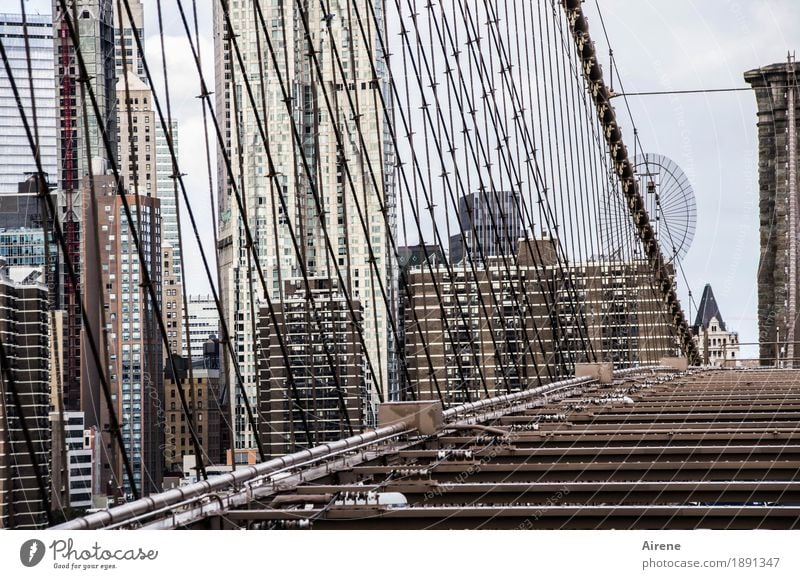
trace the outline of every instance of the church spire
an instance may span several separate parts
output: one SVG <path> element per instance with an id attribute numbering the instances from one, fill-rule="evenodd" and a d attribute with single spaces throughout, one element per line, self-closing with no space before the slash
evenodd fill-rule
<path id="1" fill-rule="evenodd" d="M 710 284 L 706 284 L 703 291 L 694 326 L 703 330 L 707 329 L 712 318 L 716 318 L 719 325 L 720 330 L 726 331 L 726 327 L 720 312 Z"/>

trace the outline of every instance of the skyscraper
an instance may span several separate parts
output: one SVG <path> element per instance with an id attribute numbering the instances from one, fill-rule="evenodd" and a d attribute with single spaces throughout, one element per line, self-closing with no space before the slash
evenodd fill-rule
<path id="1" fill-rule="evenodd" d="M 182 288 L 175 275 L 174 268 L 175 251 L 171 244 L 162 238 L 162 284 L 161 313 L 165 324 L 171 352 L 180 356 L 184 350 L 184 324 L 183 315 L 184 309 Z M 165 351 L 165 360 L 168 355 Z"/>
<path id="2" fill-rule="evenodd" d="M 259 400 L 262 438 L 267 455 L 273 457 L 289 453 L 299 448 L 335 441 L 350 435 L 350 427 L 356 432 L 365 421 L 364 413 L 370 411 L 370 392 L 365 389 L 364 378 L 366 374 L 361 344 L 354 334 L 359 328 L 348 322 L 350 309 L 360 315 L 361 307 L 357 300 L 347 304 L 341 293 L 331 291 L 329 280 L 319 280 L 314 289 L 314 300 L 320 306 L 323 329 L 319 331 L 310 323 L 306 295 L 298 286 L 286 288 L 286 297 L 277 307 L 278 328 L 290 343 L 288 356 L 284 356 L 276 338 L 276 332 L 267 313 L 263 311 L 259 327 L 261 347 Z M 235 427 L 241 428 L 245 420 L 244 415 L 234 415 Z M 294 382 L 292 389 L 285 387 L 291 372 Z"/>
<path id="3" fill-rule="evenodd" d="M 116 76 L 121 77 L 127 63 L 127 70 L 132 72 L 147 84 L 142 56 L 138 49 L 134 34 L 134 25 L 143 46 L 144 40 L 144 13 L 142 3 L 138 0 L 128 0 L 127 4 L 129 5 L 133 16 L 132 27 L 126 8 L 126 3 L 122 3 L 122 13 L 117 12 L 117 1 L 113 1 L 114 21 L 115 28 L 114 35 L 114 52 Z M 123 38 L 120 44 L 120 34 Z"/>
<path id="4" fill-rule="evenodd" d="M 158 299 L 161 295 L 161 274 L 160 205 L 156 197 L 126 195 L 146 262 L 140 262 L 120 193 L 112 175 L 93 177 L 97 199 L 93 207 L 86 207 L 83 218 L 87 236 L 97 235 L 97 246 L 87 241 L 83 275 L 86 280 L 87 314 L 96 340 L 105 338 L 109 359 L 107 378 L 116 396 L 116 413 L 122 428 L 122 437 L 131 461 L 134 479 L 140 492 L 146 494 L 161 490 L 163 459 L 161 448 L 163 433 L 158 416 L 158 408 L 163 408 L 163 348 L 153 305 L 144 282 L 143 268 L 147 268 Z M 109 422 L 106 405 L 101 395 L 99 370 L 89 355 L 88 337 L 84 332 L 82 382 L 87 424 L 105 429 Z M 102 481 L 111 481 L 108 494 L 120 492 L 128 495 L 131 489 L 122 467 L 122 459 L 115 442 L 107 439 L 104 448 Z M 83 187 L 89 188 L 88 178 Z"/>
<path id="5" fill-rule="evenodd" d="M 162 238 L 172 246 L 173 254 L 171 267 L 177 283 L 183 284 L 182 259 L 179 242 L 177 210 L 175 200 L 175 187 L 177 183 L 173 178 L 175 171 L 166 133 L 162 130 L 160 122 L 156 118 L 155 139 L 155 159 L 156 193 L 161 202 L 162 218 Z M 177 121 L 173 120 L 170 128 L 173 148 L 177 157 L 179 141 Z"/>
<path id="6" fill-rule="evenodd" d="M 177 212 L 175 200 L 175 182 L 173 178 L 176 172 L 172 159 L 167 133 L 163 130 L 154 105 L 153 94 L 145 74 L 143 58 L 138 48 L 136 37 L 144 46 L 144 10 L 141 2 L 134 0 L 129 3 L 134 20 L 129 19 L 125 6 L 120 14 L 115 3 L 115 42 L 118 112 L 120 131 L 119 154 L 119 168 L 129 192 L 158 197 L 161 203 L 162 248 L 170 247 L 170 256 L 162 256 L 170 265 L 170 272 L 164 271 L 165 280 L 178 285 L 164 290 L 182 296 L 182 274 Z M 177 156 L 178 136 L 178 122 L 172 119 L 169 130 L 174 150 Z M 172 323 L 177 322 L 182 328 L 183 309 L 171 312 Z M 182 332 L 176 341 L 183 341 Z"/>
<path id="7" fill-rule="evenodd" d="M 218 152 L 219 238 L 222 299 L 238 360 L 225 359 L 229 384 L 235 384 L 231 362 L 239 363 L 250 404 L 256 407 L 258 358 L 253 319 L 270 298 L 275 304 L 284 301 L 286 284 L 307 277 L 331 279 L 331 290 L 349 301 L 360 301 L 366 359 L 364 380 L 367 391 L 393 397 L 396 389 L 396 356 L 388 319 L 395 316 L 394 263 L 387 240 L 395 225 L 392 159 L 379 91 L 388 98 L 384 74 L 384 55 L 379 52 L 376 30 L 383 28 L 381 2 L 369 8 L 363 0 L 331 14 L 322 12 L 320 5 L 292 0 L 265 8 L 266 34 L 251 2 L 215 3 L 214 21 L 217 112 L 227 141 Z M 374 8 L 379 26 L 367 27 L 372 37 L 364 40 L 356 23 L 355 8 L 367 19 Z M 254 435 L 244 420 L 234 442 L 237 449 L 255 447 Z M 264 288 L 258 278 L 246 240 L 245 225 L 252 231 L 255 252 L 265 274 Z M 330 298 L 324 297 L 317 305 L 304 287 L 308 311 L 320 311 Z M 234 417 L 244 405 L 236 388 L 231 388 Z M 279 69 L 273 67 L 264 34 L 270 35 Z M 247 65 L 245 77 L 236 57 L 237 47 Z M 223 155 L 230 153 L 233 174 L 229 176 Z M 288 111 L 281 85 L 292 94 Z M 313 314 L 310 331 L 321 331 Z M 334 45 L 344 68 L 342 72 L 333 53 Z M 311 54 L 321 63 L 321 80 Z M 246 82 L 250 81 L 255 103 L 249 97 Z M 261 133 L 269 135 L 269 155 Z M 225 9 L 229 9 L 230 27 L 226 24 Z M 349 319 L 354 330 L 360 322 Z M 368 424 L 372 411 L 364 415 Z"/>
<path id="8" fill-rule="evenodd" d="M 183 390 L 195 410 L 193 419 L 199 443 L 203 451 L 203 461 L 206 466 L 225 464 L 225 449 L 221 446 L 227 427 L 228 419 L 223 410 L 219 362 L 219 345 L 217 341 L 206 340 L 201 346 L 203 352 L 200 357 L 190 360 L 179 357 L 178 379 L 173 378 L 170 367 L 165 368 L 165 455 L 167 470 L 172 472 L 181 471 L 184 457 L 195 454 L 195 449 L 190 436 L 186 416 L 181 410 L 179 389 Z M 190 363 L 192 367 L 191 376 L 188 367 Z"/>
<path id="9" fill-rule="evenodd" d="M 92 507 L 92 500 L 95 465 L 93 459 L 96 450 L 93 446 L 96 431 L 92 429 L 84 429 L 84 412 L 63 412 L 63 420 L 60 412 L 50 412 L 50 418 L 53 444 L 51 474 L 53 489 L 52 503 L 54 510 L 66 507 L 74 509 L 86 509 Z"/>
<path id="10" fill-rule="evenodd" d="M 220 337 L 220 323 L 219 314 L 213 297 L 209 295 L 200 295 L 194 296 L 188 295 L 188 303 L 185 307 L 188 315 L 190 340 L 184 340 L 183 356 L 193 359 L 203 356 L 205 344 L 211 336 Z M 189 351 L 189 341 L 191 345 L 191 351 Z"/>
<path id="11" fill-rule="evenodd" d="M 88 88 L 84 91 L 79 82 L 81 74 L 66 15 L 62 12 L 60 0 L 53 0 L 53 11 L 54 39 L 57 71 L 56 75 L 59 103 L 60 139 L 58 184 L 65 197 L 61 207 L 65 212 L 69 203 L 67 195 L 78 195 L 80 191 L 80 179 L 88 173 L 93 159 L 109 159 L 102 138 L 101 128 L 111 142 L 112 151 L 116 149 L 117 123 L 115 102 L 116 96 L 115 89 L 116 81 L 114 51 L 114 26 L 112 0 L 70 0 L 66 2 L 74 29 L 78 36 L 80 49 L 88 77 L 88 82 L 95 97 L 100 111 L 100 119 L 96 116 L 89 101 Z M 78 198 L 70 199 L 76 212 L 80 206 Z M 85 127 L 83 112 L 85 91 L 87 113 Z"/>
<path id="12" fill-rule="evenodd" d="M 81 190 L 81 180 L 92 171 L 102 174 L 109 158 L 116 150 L 117 135 L 112 0 L 70 0 L 66 1 L 67 13 L 63 12 L 60 0 L 53 0 L 54 49 L 56 57 L 56 82 L 58 97 L 58 160 L 57 181 L 59 197 L 59 208 L 68 254 L 62 257 L 72 263 L 76 278 L 63 275 L 64 342 L 63 386 L 65 410 L 82 411 L 81 388 L 81 318 L 79 296 L 83 291 L 81 275 L 85 246 L 81 223 L 83 202 Z M 86 84 L 78 81 L 84 76 L 80 68 L 71 30 L 75 33 L 86 70 Z M 95 115 L 88 96 L 90 86 L 99 108 L 99 116 Z M 103 131 L 109 143 L 110 151 L 104 146 Z"/>
<path id="13" fill-rule="evenodd" d="M 171 244 L 173 249 L 172 268 L 178 282 L 182 284 L 181 258 L 178 240 L 176 206 L 175 206 L 173 178 L 175 173 L 167 137 L 156 114 L 151 95 L 147 99 L 148 103 L 142 103 L 142 95 L 133 95 L 139 98 L 139 106 L 135 110 L 148 112 L 150 124 L 150 143 L 144 145 L 140 152 L 147 158 L 142 161 L 150 164 L 150 170 L 146 169 L 146 165 L 140 164 L 140 179 L 145 179 L 145 173 L 151 173 L 148 194 L 157 195 L 161 201 L 163 239 Z M 131 0 L 129 4 L 134 20 L 130 19 L 124 5 L 120 14 L 114 2 L 115 44 L 115 68 L 117 77 L 122 79 L 124 70 L 129 71 L 128 82 L 132 90 L 138 93 L 150 90 L 148 78 L 145 73 L 143 57 L 138 48 L 136 37 L 144 47 L 144 8 L 139 0 Z M 178 144 L 178 122 L 172 119 L 169 127 L 176 155 Z M 124 115 L 120 111 L 119 118 L 121 139 L 127 138 L 129 134 L 125 125 Z M 124 92 L 124 86 L 120 80 L 116 89 Z M 121 156 L 121 162 L 125 163 L 125 158 Z"/>
<path id="14" fill-rule="evenodd" d="M 514 191 L 481 191 L 460 197 L 458 211 L 459 231 L 450 237 L 450 263 L 457 263 L 468 257 L 479 262 L 485 257 L 507 255 L 515 255 L 517 248 L 517 241 L 523 233 L 518 209 L 519 195 Z"/>
<path id="15" fill-rule="evenodd" d="M 787 62 L 775 64 L 746 72 L 744 77 L 756 93 L 758 113 L 759 162 L 760 260 L 758 271 L 758 307 L 760 358 L 762 364 L 771 365 L 783 359 L 793 366 L 800 355 L 800 317 L 798 313 L 798 301 L 800 289 L 800 256 L 797 245 L 800 216 L 798 204 L 798 138 L 797 124 L 800 113 L 800 98 L 797 81 L 800 66 L 790 57 Z"/>
<path id="16" fill-rule="evenodd" d="M 117 81 L 116 92 L 120 132 L 118 147 L 118 169 L 126 190 L 135 195 L 156 196 L 156 162 L 155 115 L 152 108 L 152 95 L 150 89 L 133 73 L 129 71 Z"/>
<path id="17" fill-rule="evenodd" d="M 53 44 L 53 26 L 50 16 L 27 15 L 27 30 L 23 29 L 22 16 L 18 14 L 0 14 L 0 36 L 10 63 L 11 71 L 22 100 L 26 116 L 33 131 L 34 107 L 36 113 L 41 161 L 49 180 L 55 182 L 57 178 L 57 134 L 56 101 Z M 0 64 L 0 130 L 3 136 L 0 146 L 0 196 L 17 193 L 18 185 L 27 175 L 38 171 L 5 67 Z M 28 67 L 29 64 L 34 83 L 34 102 L 31 101 Z M 27 38 L 30 48 L 30 60 L 28 64 L 23 32 Z"/>
<path id="18" fill-rule="evenodd" d="M 47 280 L 50 304 L 55 308 L 59 308 L 61 303 L 58 280 L 59 270 L 59 255 L 53 232 L 53 222 L 44 206 L 44 201 L 39 195 L 39 182 L 38 177 L 32 176 L 20 183 L 18 195 L 0 195 L 0 257 L 5 258 L 8 266 L 30 266 L 42 268 L 47 263 Z M 55 194 L 50 195 L 55 207 Z"/>

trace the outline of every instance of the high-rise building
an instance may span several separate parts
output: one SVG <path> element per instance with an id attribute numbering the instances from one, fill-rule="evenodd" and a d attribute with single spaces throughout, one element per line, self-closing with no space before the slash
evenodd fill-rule
<path id="1" fill-rule="evenodd" d="M 405 275 L 408 283 L 405 307 L 405 362 L 414 396 L 420 399 L 442 398 L 448 403 L 457 403 L 513 392 L 547 382 L 556 370 L 559 360 L 556 346 L 558 327 L 551 313 L 556 285 L 552 267 L 555 262 L 555 252 L 549 240 L 538 240 L 539 251 L 520 255 L 519 268 L 506 268 L 500 258 L 487 259 L 475 276 L 471 267 L 463 262 L 449 268 L 433 259 L 429 266 L 423 259 L 411 266 Z M 527 249 L 527 244 L 520 244 L 521 252 Z"/>
<path id="2" fill-rule="evenodd" d="M 704 363 L 713 365 L 736 364 L 740 358 L 740 350 L 738 334 L 728 329 L 719 309 L 717 302 L 710 284 L 706 284 L 699 304 L 697 314 L 693 328 L 694 339 Z"/>
<path id="3" fill-rule="evenodd" d="M 477 274 L 464 262 L 451 266 L 419 264 L 407 270 L 408 290 L 405 306 L 405 364 L 417 398 L 437 398 L 440 394 L 448 404 L 512 392 L 573 374 L 576 362 L 611 361 L 616 369 L 656 362 L 662 357 L 677 355 L 677 343 L 662 301 L 652 286 L 652 273 L 645 261 L 597 260 L 563 266 L 558 263 L 555 240 L 547 238 L 519 242 L 515 265 L 509 268 L 499 257 L 487 258 Z"/>
<path id="4" fill-rule="evenodd" d="M 47 526 L 46 506 L 49 500 L 50 488 L 49 470 L 51 435 L 48 417 L 50 401 L 48 299 L 47 290 L 41 270 L 24 267 L 9 268 L 0 258 L 0 339 L 9 368 L 0 367 L 4 384 L 0 400 L 0 528 L 32 529 Z M 17 391 L 20 404 L 16 406 L 8 380 L 9 374 Z M 23 434 L 23 422 L 27 427 L 33 445 L 29 448 Z M 33 465 L 37 463 L 44 488 L 40 488 Z"/>
<path id="5" fill-rule="evenodd" d="M 57 119 L 52 20 L 50 16 L 26 15 L 27 27 L 23 28 L 21 14 L 0 14 L 0 37 L 6 52 L 17 89 L 22 99 L 25 114 L 32 129 L 35 110 L 41 162 L 48 179 L 55 183 L 57 179 Z M 17 193 L 19 182 L 24 180 L 27 174 L 38 172 L 5 66 L 0 65 L 0 130 L 4 136 L 0 143 L 0 196 Z M 34 99 L 31 103 L 29 65 L 33 79 Z M 28 40 L 30 51 L 30 63 L 27 58 L 24 38 Z"/>
<path id="6" fill-rule="evenodd" d="M 183 306 L 183 294 L 181 285 L 177 280 L 173 266 L 175 255 L 174 248 L 162 238 L 162 292 L 161 313 L 165 324 L 171 352 L 179 356 L 184 350 L 183 337 L 184 333 Z"/>
<path id="7" fill-rule="evenodd" d="M 396 353 L 388 318 L 395 315 L 395 264 L 388 240 L 395 227 L 394 192 L 392 182 L 393 154 L 377 90 L 389 98 L 385 76 L 385 55 L 379 52 L 376 26 L 368 27 L 373 37 L 364 40 L 356 24 L 354 6 L 338 9 L 336 14 L 323 13 L 319 4 L 292 0 L 267 8 L 267 20 L 274 23 L 277 71 L 263 53 L 266 49 L 260 26 L 250 3 L 214 3 L 214 23 L 217 113 L 227 140 L 218 152 L 220 292 L 238 360 L 225 360 L 229 384 L 235 384 L 231 361 L 240 366 L 251 405 L 257 405 L 258 354 L 251 316 L 266 304 L 265 288 L 275 305 L 288 298 L 284 290 L 307 271 L 310 278 L 327 278 L 346 299 L 362 304 L 362 323 L 368 362 L 365 383 L 373 401 L 380 390 L 387 399 L 396 396 Z M 235 442 L 237 450 L 255 447 L 255 439 L 248 424 L 240 421 Z M 254 250 L 265 274 L 264 287 L 256 275 L 244 229 L 247 224 L 255 241 Z M 243 75 L 234 56 L 234 40 L 241 51 L 256 100 L 251 104 Z M 238 389 L 231 389 L 235 417 L 243 406 Z M 270 167 L 259 125 L 269 137 L 270 155 L 275 167 Z M 279 77 L 293 94 L 286 111 Z M 333 42 L 346 68 L 344 76 L 334 63 Z M 315 54 L 323 64 L 321 81 L 309 54 Z M 351 111 L 344 90 L 350 91 L 359 110 Z M 325 105 L 324 90 L 335 103 L 332 116 Z M 242 194 L 247 215 L 241 214 L 235 194 Z M 233 174 L 228 176 L 224 155 L 231 154 Z M 383 18 L 382 2 L 373 5 L 379 23 Z M 229 8 L 231 27 L 227 26 L 222 8 Z M 308 46 L 303 21 L 308 27 L 313 46 Z M 357 201 L 366 222 L 366 230 L 358 217 Z M 366 3 L 359 0 L 361 14 L 369 14 Z M 262 75 L 255 64 L 264 60 L 266 69 Z M 387 301 L 382 298 L 379 283 L 386 289 Z M 332 249 L 325 242 L 324 228 L 329 235 Z M 313 320 L 308 331 L 320 332 Z M 306 300 L 305 307 L 322 309 Z M 338 282 L 337 267 L 345 284 Z"/>
<path id="8" fill-rule="evenodd" d="M 624 368 L 658 362 L 662 357 L 679 355 L 678 344 L 671 318 L 667 313 L 663 300 L 653 284 L 651 266 L 643 259 L 625 260 L 605 258 L 570 264 L 563 272 L 555 271 L 554 275 L 560 281 L 556 292 L 560 334 L 560 345 L 562 367 L 569 369 L 576 363 L 597 361 L 612 362 L 615 368 Z"/>
<path id="9" fill-rule="evenodd" d="M 58 183 L 60 191 L 64 194 L 62 209 L 67 212 L 70 200 L 74 211 L 79 212 L 80 199 L 73 198 L 80 192 L 80 181 L 89 171 L 93 159 L 109 159 L 102 137 L 101 128 L 111 142 L 112 151 L 116 149 L 117 130 L 115 74 L 113 0 L 68 0 L 66 4 L 79 39 L 79 46 L 87 71 L 89 84 L 96 99 L 100 113 L 100 119 L 95 115 L 89 99 L 88 90 L 82 91 L 79 81 L 81 73 L 70 34 L 67 18 L 62 11 L 60 0 L 53 0 L 54 39 L 56 59 L 56 84 L 58 89 L 60 138 Z M 88 125 L 84 126 L 83 109 L 85 92 Z M 72 200 L 68 199 L 68 194 L 74 195 Z"/>
<path id="10" fill-rule="evenodd" d="M 781 363 L 796 365 L 800 354 L 800 317 L 798 313 L 800 294 L 800 254 L 797 245 L 800 216 L 798 201 L 798 120 L 800 116 L 800 96 L 797 82 L 800 66 L 791 56 L 787 62 L 774 64 L 746 72 L 743 77 L 755 91 L 758 114 L 759 165 L 760 259 L 758 270 L 758 308 L 760 359 L 762 364 L 771 365 Z"/>
<path id="11" fill-rule="evenodd" d="M 133 72 L 128 71 L 125 76 L 120 77 L 116 86 L 116 94 L 120 132 L 118 144 L 118 169 L 126 190 L 134 195 L 147 196 L 157 196 L 156 165 L 155 113 L 152 108 L 152 92 Z"/>
<path id="12" fill-rule="evenodd" d="M 155 143 L 155 160 L 156 192 L 161 202 L 162 214 L 162 239 L 172 246 L 173 254 L 171 268 L 177 282 L 183 284 L 182 259 L 179 242 L 177 209 L 175 199 L 175 189 L 177 182 L 174 177 L 176 173 L 166 134 L 162 129 L 160 122 L 156 118 Z M 179 139 L 177 121 L 173 120 L 170 128 L 173 147 L 176 157 L 178 153 Z"/>
<path id="13" fill-rule="evenodd" d="M 154 308 L 144 284 L 143 268 L 147 268 L 158 300 L 162 294 L 162 252 L 160 234 L 160 205 L 156 197 L 126 195 L 145 259 L 144 265 L 140 262 L 122 200 L 113 176 L 94 177 L 96 200 L 94 208 L 86 206 L 83 218 L 87 238 L 84 271 L 87 313 L 96 340 L 105 337 L 108 351 L 108 378 L 117 401 L 116 412 L 122 427 L 122 437 L 132 465 L 134 479 L 140 492 L 145 495 L 160 490 L 163 467 L 162 432 L 158 411 L 163 403 L 163 348 Z M 105 431 L 109 423 L 100 389 L 99 370 L 87 354 L 82 371 L 83 403 L 87 424 Z M 109 439 L 104 445 L 108 455 L 104 457 L 103 481 L 111 481 L 110 495 L 121 492 L 128 496 L 131 491 L 116 444 Z M 90 349 L 86 342 L 82 350 L 88 353 Z M 98 241 L 96 245 L 91 241 L 96 234 Z M 84 342 L 89 338 L 84 331 Z"/>
<path id="14" fill-rule="evenodd" d="M 115 66 L 117 77 L 122 79 L 126 67 L 133 102 L 129 108 L 139 115 L 134 114 L 135 129 L 131 133 L 126 125 L 124 106 L 119 108 L 120 141 L 128 139 L 127 151 L 120 142 L 120 165 L 128 165 L 129 182 L 132 158 L 126 156 L 133 149 L 138 149 L 139 153 L 136 157 L 140 181 L 149 184 L 148 193 L 161 199 L 162 222 L 162 239 L 171 244 L 173 252 L 171 266 L 178 283 L 182 283 L 181 259 L 174 188 L 176 170 L 173 163 L 167 137 L 155 112 L 151 95 L 142 93 L 149 90 L 149 83 L 144 70 L 144 62 L 135 39 L 136 34 L 144 47 L 144 9 L 140 0 L 133 0 L 128 3 L 133 17 L 132 22 L 124 6 L 120 15 L 117 10 L 117 6 L 114 2 L 115 42 Z M 176 156 L 178 152 L 178 122 L 172 119 L 169 130 Z M 119 92 L 124 93 L 124 86 L 121 81 L 117 84 L 118 102 L 125 102 Z M 138 137 L 139 147 L 135 146 L 134 137 Z M 126 185 L 132 192 L 132 186 Z"/>
<path id="15" fill-rule="evenodd" d="M 450 237 L 450 263 L 457 263 L 468 257 L 475 261 L 481 261 L 487 257 L 506 255 L 514 255 L 517 249 L 517 243 L 523 232 L 519 212 L 519 194 L 514 191 L 488 191 L 483 190 L 459 198 L 458 219 L 460 227 L 459 232 Z"/>
<path id="16" fill-rule="evenodd" d="M 57 177 L 50 179 L 58 185 L 59 208 L 68 254 L 61 258 L 72 263 L 75 274 L 74 279 L 67 275 L 65 267 L 63 278 L 64 340 L 65 357 L 62 370 L 65 410 L 81 411 L 81 363 L 83 351 L 80 342 L 82 323 L 79 296 L 84 290 L 81 277 L 82 261 L 86 251 L 80 219 L 83 213 L 82 179 L 91 173 L 103 174 L 109 157 L 116 151 L 117 136 L 113 25 L 113 0 L 67 0 L 65 13 L 60 0 L 53 0 L 54 45 L 58 104 L 58 150 Z M 86 70 L 81 72 L 70 30 L 75 32 Z M 96 116 L 89 96 L 90 86 L 100 114 Z M 110 145 L 110 151 L 105 148 L 104 132 Z"/>
<path id="17" fill-rule="evenodd" d="M 132 72 L 146 84 L 147 82 L 142 55 L 138 49 L 134 34 L 135 26 L 140 41 L 144 46 L 144 13 L 142 3 L 138 0 L 129 0 L 122 4 L 122 13 L 118 12 L 117 1 L 113 2 L 114 20 L 115 25 L 114 38 L 114 48 L 115 70 L 118 77 L 122 76 L 124 68 L 127 63 L 127 70 Z M 128 16 L 126 5 L 130 7 L 133 18 L 132 22 Z M 120 34 L 123 38 L 120 43 Z"/>
<path id="18" fill-rule="evenodd" d="M 26 228 L 12 229 L 7 229 L 0 227 L 0 257 L 4 258 L 9 265 L 18 266 L 43 267 L 45 262 L 45 233 L 41 228 L 31 229 Z M 53 256 L 52 260 L 57 260 L 57 256 Z"/>
<path id="19" fill-rule="evenodd" d="M 397 324 L 398 342 L 398 396 L 400 400 L 412 399 L 416 390 L 416 385 L 411 383 L 407 363 L 406 348 L 407 314 L 409 320 L 413 320 L 413 313 L 407 309 L 411 304 L 413 293 L 408 274 L 415 268 L 421 268 L 427 264 L 435 267 L 441 264 L 446 264 L 446 258 L 441 248 L 437 245 L 418 244 L 413 246 L 398 247 L 398 285 L 397 292 L 398 300 L 397 319 L 401 322 Z"/>
<path id="20" fill-rule="evenodd" d="M 169 353 L 178 354 L 183 351 L 183 309 L 182 288 L 174 267 L 177 249 L 177 235 L 174 246 L 163 237 L 164 225 L 163 207 L 159 193 L 157 125 L 152 92 L 130 65 L 118 80 L 116 89 L 120 130 L 119 147 L 119 169 L 121 178 L 132 200 L 138 199 L 141 204 L 146 198 L 143 209 L 151 205 L 154 200 L 158 200 L 158 204 L 151 207 L 159 213 L 158 219 L 142 225 L 143 241 L 147 241 L 146 233 L 155 234 L 158 239 L 158 245 L 150 245 L 151 256 L 156 256 L 160 261 L 160 310 L 167 334 L 169 352 L 161 348 L 161 360 L 169 360 Z M 151 437 L 150 446 L 161 436 L 161 416 L 142 414 L 143 433 L 149 433 Z M 156 451 L 144 449 L 143 453 L 145 468 L 160 468 L 161 455 L 155 456 Z M 165 196 L 170 209 L 170 222 L 175 223 L 174 199 L 171 183 Z M 125 27 L 126 41 L 126 60 L 131 52 L 132 32 L 130 27 Z M 160 343 L 160 329 L 155 325 L 148 328 L 142 327 L 142 332 L 147 331 Z M 163 381 L 155 379 L 162 373 L 155 374 L 145 371 L 152 377 L 152 388 Z M 141 30 L 141 7 L 139 3 L 136 26 Z M 125 279 L 124 275 L 112 284 L 117 290 L 119 282 Z M 157 227 L 157 232 L 149 231 L 149 227 Z M 123 405 L 123 415 L 129 415 Z M 155 348 L 155 341 L 149 345 Z M 164 396 L 159 390 L 158 397 Z M 141 299 L 148 300 L 143 294 Z"/>
<path id="21" fill-rule="evenodd" d="M 175 177 L 176 169 L 172 161 L 172 155 L 169 149 L 169 142 L 166 135 L 162 129 L 160 123 L 156 120 L 156 190 L 161 201 L 161 237 L 172 246 L 172 271 L 178 283 L 183 283 L 183 264 L 178 236 L 178 210 L 175 204 L 175 188 L 177 184 Z M 170 129 L 173 149 L 177 158 L 178 152 L 178 122 L 173 120 Z"/>
<path id="22" fill-rule="evenodd" d="M 189 320 L 189 331 L 190 339 L 184 343 L 183 357 L 189 356 L 193 359 L 203 356 L 204 345 L 212 336 L 216 338 L 220 337 L 220 324 L 219 313 L 212 295 L 199 295 L 195 296 L 189 295 L 186 309 Z M 191 343 L 191 352 L 187 351 Z"/>
<path id="23" fill-rule="evenodd" d="M 259 401 L 262 441 L 269 456 L 279 456 L 295 450 L 337 440 L 350 435 L 350 428 L 357 432 L 364 425 L 370 425 L 371 395 L 365 384 L 366 370 L 362 347 L 357 335 L 359 319 L 353 324 L 350 314 L 351 307 L 358 315 L 363 310 L 357 301 L 348 302 L 341 293 L 331 288 L 329 280 L 315 280 L 314 303 L 319 310 L 311 314 L 305 293 L 297 283 L 286 289 L 285 298 L 278 304 L 276 314 L 278 329 L 285 338 L 288 351 L 284 353 L 276 337 L 276 331 L 267 312 L 262 312 L 259 325 L 260 339 L 260 382 Z M 242 429 L 248 416 L 244 412 L 234 414 L 235 429 Z M 322 329 L 318 331 L 311 321 L 313 315 L 321 320 Z M 292 387 L 286 387 L 291 378 Z"/>

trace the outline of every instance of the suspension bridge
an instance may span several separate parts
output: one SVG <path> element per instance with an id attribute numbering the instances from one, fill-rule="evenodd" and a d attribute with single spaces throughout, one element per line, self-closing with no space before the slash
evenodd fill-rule
<path id="1" fill-rule="evenodd" d="M 57 174 L 45 171 L 32 74 L 14 69 L 10 44 L 0 37 L 0 53 L 32 160 L 46 250 L 59 255 L 61 299 L 49 299 L 50 349 L 62 353 L 43 371 L 55 412 L 82 412 L 99 439 L 92 493 L 106 496 L 109 506 L 55 526 L 59 529 L 130 528 L 796 528 L 800 513 L 796 493 L 797 373 L 791 369 L 701 368 L 701 355 L 677 288 L 688 283 L 680 261 L 692 238 L 694 200 L 679 168 L 643 147 L 613 58 L 598 51 L 594 34 L 608 38 L 598 2 L 592 30 L 581 0 L 487 0 L 300 2 L 213 2 L 214 78 L 207 72 L 197 2 L 176 0 L 169 32 L 190 55 L 204 137 L 188 159 L 178 152 L 162 5 L 158 1 L 156 51 L 147 52 L 133 0 L 101 0 L 93 10 L 55 0 L 53 30 L 61 124 Z M 22 351 L 3 339 L 0 362 L 17 455 L 50 526 L 62 502 L 50 489 L 54 463 L 38 460 L 42 450 L 15 362 Z M 207 283 L 219 321 L 217 383 L 197 381 L 200 367 L 182 357 L 177 337 L 192 351 L 189 314 L 170 310 L 192 283 Z M 197 481 L 163 490 L 183 455 L 193 455 Z M 171 207 L 173 259 L 165 262 L 166 207 Z M 157 138 L 168 184 L 154 184 Z M 676 189 L 659 189 L 659 166 L 669 167 Z M 215 477 L 207 471 L 227 462 L 232 471 Z M 108 72 L 115 55 L 121 75 Z M 167 456 L 166 440 L 181 448 Z"/>

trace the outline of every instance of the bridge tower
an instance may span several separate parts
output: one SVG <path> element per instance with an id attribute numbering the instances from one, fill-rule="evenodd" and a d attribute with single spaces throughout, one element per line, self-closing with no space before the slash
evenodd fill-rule
<path id="1" fill-rule="evenodd" d="M 800 328 L 798 324 L 798 253 L 797 248 L 799 209 L 797 195 L 797 123 L 798 107 L 797 75 L 798 67 L 792 54 L 785 63 L 778 63 L 746 72 L 744 77 L 756 93 L 758 113 L 759 165 L 760 257 L 758 272 L 758 306 L 760 357 L 762 365 L 778 364 L 792 366 L 800 354 Z"/>

